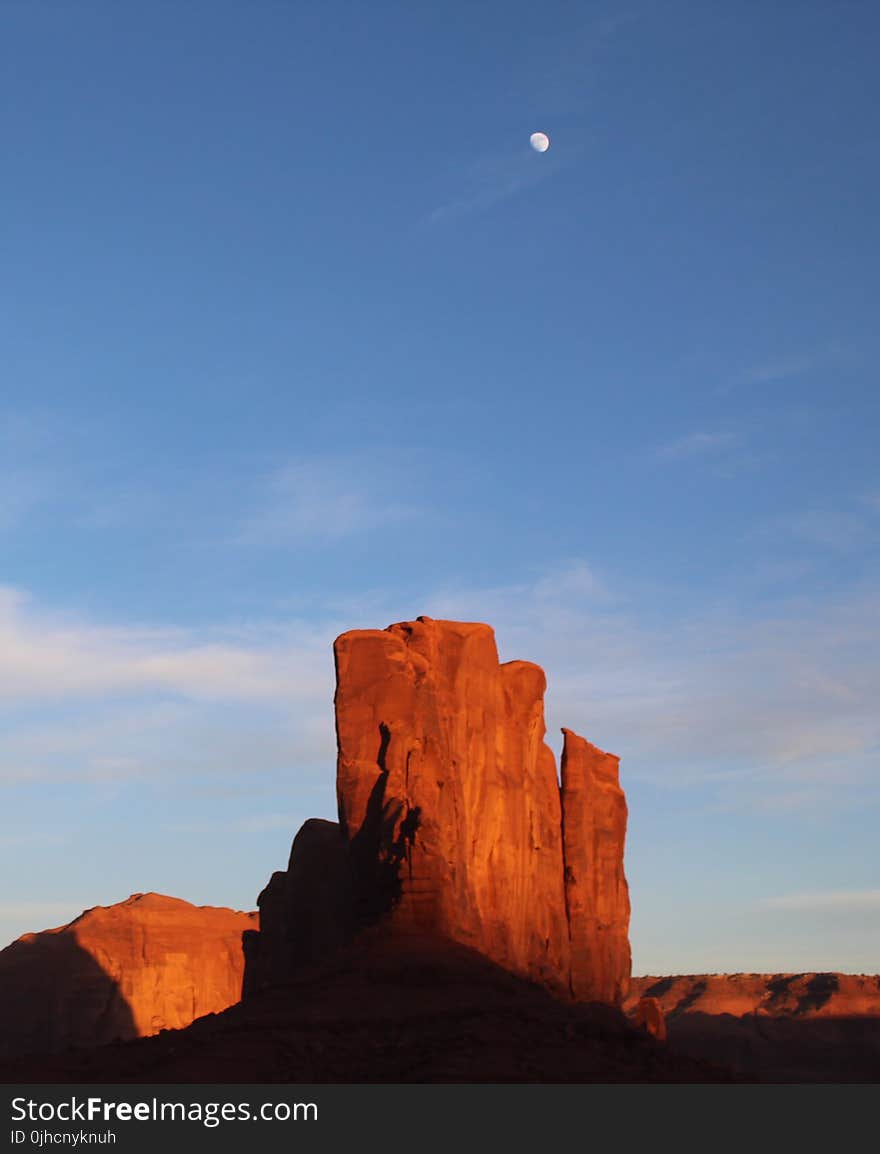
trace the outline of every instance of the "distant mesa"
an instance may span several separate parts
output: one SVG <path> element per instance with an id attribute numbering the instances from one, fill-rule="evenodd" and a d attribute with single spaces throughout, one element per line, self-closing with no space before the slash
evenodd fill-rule
<path id="1" fill-rule="evenodd" d="M 670 1021 L 697 1014 L 742 1016 L 753 1015 L 762 1018 L 831 1018 L 865 1016 L 880 1016 L 880 979 L 876 976 L 814 972 L 810 973 L 744 973 L 685 975 L 670 977 L 639 977 L 633 979 L 628 1004 L 634 1006 L 641 997 L 656 1000 Z"/>
<path id="2" fill-rule="evenodd" d="M 880 1082 L 880 976 L 814 972 L 769 974 L 751 973 L 709 974 L 633 978 L 626 1007 L 637 1020 L 644 1017 L 644 1003 L 655 1003 L 664 1018 L 669 1045 L 681 1055 L 727 1067 L 741 1076 L 776 1082 Z"/>
<path id="3" fill-rule="evenodd" d="M 180 899 L 151 893 L 133 895 L 119 904 L 90 909 L 65 926 L 23 936 L 0 952 L 0 1057 L 32 1053 L 47 1053 L 155 1034 L 161 1030 L 185 1027 L 201 1015 L 219 1012 L 240 999 L 243 970 L 242 934 L 258 925 L 257 914 L 212 907 L 197 907 Z"/>
<path id="4" fill-rule="evenodd" d="M 618 778 L 618 759 L 565 729 L 560 784 L 554 755 L 545 741 L 543 701 L 547 681 L 541 667 L 524 661 L 499 662 L 494 633 L 488 625 L 421 618 L 382 629 L 345 632 L 335 641 L 338 822 L 308 821 L 295 838 L 287 870 L 276 872 L 260 896 L 261 929 L 247 938 L 246 995 L 282 982 L 299 966 L 321 960 L 369 926 L 396 937 L 416 935 L 443 938 L 471 948 L 509 971 L 537 982 L 567 999 L 619 1004 L 627 992 L 631 966 L 628 933 L 630 906 L 623 864 L 627 809 Z"/>

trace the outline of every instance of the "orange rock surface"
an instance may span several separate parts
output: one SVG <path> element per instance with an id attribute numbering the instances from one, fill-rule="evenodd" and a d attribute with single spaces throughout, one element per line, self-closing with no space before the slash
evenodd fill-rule
<path id="1" fill-rule="evenodd" d="M 242 933 L 257 928 L 257 915 L 223 908 L 197 907 L 176 898 L 151 893 L 133 895 L 117 905 L 91 908 L 66 926 L 25 935 L 0 952 L 0 1054 L 53 1051 L 154 1034 L 163 1029 L 185 1027 L 201 1015 L 221 1011 L 240 999 L 243 968 Z"/>
<path id="2" fill-rule="evenodd" d="M 544 740 L 544 671 L 523 660 L 499 664 L 494 634 L 488 625 L 421 618 L 380 630 L 351 631 L 337 638 L 334 649 L 336 662 L 337 792 L 342 833 L 349 842 L 359 924 L 385 917 L 395 930 L 441 934 L 475 949 L 507 969 L 584 1000 L 619 1001 L 626 989 L 630 968 L 628 941 L 629 906 L 623 868 L 626 807 L 617 779 L 617 761 L 568 732 L 566 769 L 561 794 L 554 755 Z"/>
<path id="3" fill-rule="evenodd" d="M 880 976 L 831 973 L 772 974 L 735 973 L 726 974 L 682 975 L 666 977 L 647 976 L 632 979 L 629 1004 L 634 1005 L 640 997 L 651 996 L 657 999 L 667 1017 L 677 1019 L 684 1015 L 757 1015 L 762 1017 L 789 1018 L 880 1017 Z"/>
<path id="4" fill-rule="evenodd" d="M 570 730 L 565 729 L 561 769 L 566 895 L 571 941 L 571 986 L 576 999 L 619 1003 L 627 993 L 631 964 L 628 928 L 630 913 L 629 891 L 623 868 L 623 853 L 628 811 L 619 780 L 619 758 L 600 750 Z"/>
<path id="5" fill-rule="evenodd" d="M 636 1005 L 632 1015 L 634 1023 L 640 1027 L 657 1040 L 662 1042 L 666 1040 L 667 1034 L 665 1016 L 658 1000 L 653 997 L 642 997 Z"/>

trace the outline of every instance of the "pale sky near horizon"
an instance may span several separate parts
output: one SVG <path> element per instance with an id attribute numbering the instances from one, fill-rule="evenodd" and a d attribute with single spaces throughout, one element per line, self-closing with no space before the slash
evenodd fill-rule
<path id="1" fill-rule="evenodd" d="M 878 469 L 879 9 L 870 2 L 543 4 L 510 3 L 191 2 L 184 5 L 0 4 L 0 268 L 0 943 L 149 889 L 205 904 L 250 908 L 305 817 L 335 817 L 332 640 L 340 631 L 428 615 L 492 623 L 502 657 L 537 660 L 548 674 L 548 739 L 558 752 L 561 724 L 618 754 L 630 812 L 626 865 L 632 893 L 634 972 L 880 970 L 880 711 L 880 473 Z M 552 140 L 544 155 L 528 145 L 535 130 Z"/>

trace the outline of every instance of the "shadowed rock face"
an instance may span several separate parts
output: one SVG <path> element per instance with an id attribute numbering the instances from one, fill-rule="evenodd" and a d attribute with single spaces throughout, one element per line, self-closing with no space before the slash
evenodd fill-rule
<path id="1" fill-rule="evenodd" d="M 245 934 L 246 965 L 243 992 L 246 997 L 257 990 L 283 983 L 297 967 L 320 960 L 351 940 L 355 929 L 348 845 L 338 824 L 320 819 L 310 819 L 304 823 L 293 842 L 287 871 L 276 871 L 258 898 L 261 930 Z"/>
<path id="2" fill-rule="evenodd" d="M 630 970 L 628 939 L 629 903 L 622 867 L 627 808 L 617 780 L 617 760 L 568 731 L 561 792 L 554 757 L 544 740 L 544 671 L 523 660 L 499 664 L 493 629 L 484 624 L 418 619 L 385 629 L 346 632 L 335 641 L 336 693 L 338 831 L 322 830 L 320 848 L 307 864 L 300 841 L 310 824 L 297 836 L 287 873 L 276 875 L 260 898 L 263 930 L 249 950 L 247 991 L 273 984 L 298 961 L 317 957 L 330 942 L 326 923 L 302 893 L 320 875 L 326 888 L 322 899 L 351 933 L 380 921 L 392 935 L 435 934 L 468 946 L 508 970 L 580 1000 L 618 1002 L 625 993 Z M 342 846 L 347 857 L 348 873 L 341 865 Z"/>
<path id="3" fill-rule="evenodd" d="M 240 998 L 243 968 L 242 933 L 257 926 L 256 915 L 212 907 L 195 907 L 184 901 L 155 894 L 137 895 L 115 906 L 91 908 L 66 926 L 25 935 L 0 952 L 0 1054 L 7 1056 L 31 1052 L 53 1052 L 72 1046 L 89 1046 L 156 1033 L 164 1028 L 182 1028 L 203 1014 L 221 1011 Z"/>
<path id="4" fill-rule="evenodd" d="M 218 1015 L 202 1017 L 185 1030 L 106 1047 L 0 1063 L 0 1083 L 71 1083 L 84 1087 L 107 1083 L 268 1083 L 305 1086 L 323 1083 L 437 1083 L 730 1082 L 729 1073 L 680 1057 L 630 1025 L 617 1007 L 567 1002 L 456 943 L 410 935 L 395 936 L 369 930 L 323 965 L 301 967 L 284 985 L 262 991 Z M 424 1139 L 402 1130 L 394 1114 L 376 1122 L 384 1144 L 425 1144 Z"/>

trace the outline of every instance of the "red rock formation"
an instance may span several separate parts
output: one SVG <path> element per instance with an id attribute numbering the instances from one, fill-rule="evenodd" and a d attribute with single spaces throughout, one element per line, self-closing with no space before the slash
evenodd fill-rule
<path id="1" fill-rule="evenodd" d="M 561 768 L 566 894 L 571 942 L 571 986 L 576 999 L 619 1003 L 627 993 L 631 962 L 628 932 L 630 904 L 623 864 L 623 854 L 627 820 L 627 806 L 618 775 L 619 758 L 600 750 L 570 730 L 565 729 Z"/>
<path id="2" fill-rule="evenodd" d="M 506 969 L 581 1001 L 620 1002 L 631 971 L 628 939 L 629 901 L 622 867 L 627 807 L 617 779 L 617 760 L 568 731 L 561 792 L 554 757 L 544 740 L 544 671 L 522 660 L 499 664 L 494 634 L 488 625 L 421 618 L 379 630 L 352 631 L 339 636 L 334 647 L 336 665 L 337 793 L 340 823 L 308 822 L 295 840 L 287 872 L 276 873 L 259 898 L 262 932 L 247 937 L 246 995 L 283 981 L 298 965 L 317 960 L 377 921 L 390 934 L 450 939 L 475 950 Z"/>
<path id="3" fill-rule="evenodd" d="M 831 973 L 781 973 L 777 974 L 735 973 L 731 974 L 682 975 L 666 977 L 640 977 L 632 979 L 629 1005 L 634 1005 L 640 997 L 655 997 L 670 1020 L 686 1015 L 731 1015 L 737 1017 L 756 1015 L 763 1018 L 799 1018 L 880 1017 L 880 976 Z"/>
<path id="4" fill-rule="evenodd" d="M 297 967 L 323 958 L 351 940 L 354 931 L 351 878 L 348 847 L 338 824 L 320 819 L 306 820 L 294 839 L 287 870 L 275 872 L 258 898 L 261 932 L 246 933 L 244 943 L 247 962 L 244 983 L 245 996 L 264 988 L 283 983 Z"/>
<path id="5" fill-rule="evenodd" d="M 643 1029 L 658 1041 L 665 1042 L 667 1035 L 665 1016 L 658 1000 L 653 997 L 643 997 L 638 1002 L 633 1013 L 633 1020 L 636 1025 Z"/>
<path id="6" fill-rule="evenodd" d="M 202 1015 L 222 1010 L 240 999 L 243 968 L 242 934 L 257 927 L 256 914 L 211 907 L 196 907 L 184 901 L 152 893 L 134 895 L 119 904 L 91 909 L 66 926 L 25 935 L 0 952 L 0 1053 L 8 1056 L 28 1052 L 56 1051 L 71 1046 L 91 1046 L 114 1040 L 154 1034 L 163 1029 L 184 1027 Z"/>
<path id="7" fill-rule="evenodd" d="M 666 1020 L 669 1045 L 678 1052 L 729 1067 L 742 1075 L 775 1082 L 880 1082 L 880 976 L 827 973 L 747 973 L 639 977 L 631 981 L 630 1006 L 647 997 L 658 1002 Z"/>
<path id="8" fill-rule="evenodd" d="M 385 915 L 394 930 L 439 933 L 475 949 L 506 968 L 584 1000 L 618 1001 L 626 989 L 630 963 L 627 937 L 629 906 L 622 866 L 626 808 L 617 780 L 617 761 L 568 732 L 566 770 L 561 798 L 554 756 L 544 741 L 544 673 L 538 666 L 520 661 L 499 664 L 493 631 L 488 625 L 420 619 L 383 630 L 351 631 L 336 639 L 337 792 L 342 830 L 350 845 L 358 920 L 363 923 Z"/>
<path id="9" fill-rule="evenodd" d="M 337 785 L 341 822 L 353 849 L 364 909 L 371 915 L 392 903 L 391 917 L 396 928 L 441 933 L 474 948 L 509 969 L 552 984 L 567 985 L 569 950 L 564 901 L 560 802 L 552 753 L 543 741 L 543 671 L 522 661 L 500 666 L 492 630 L 486 625 L 419 620 L 382 631 L 354 631 L 336 641 L 338 762 Z"/>

